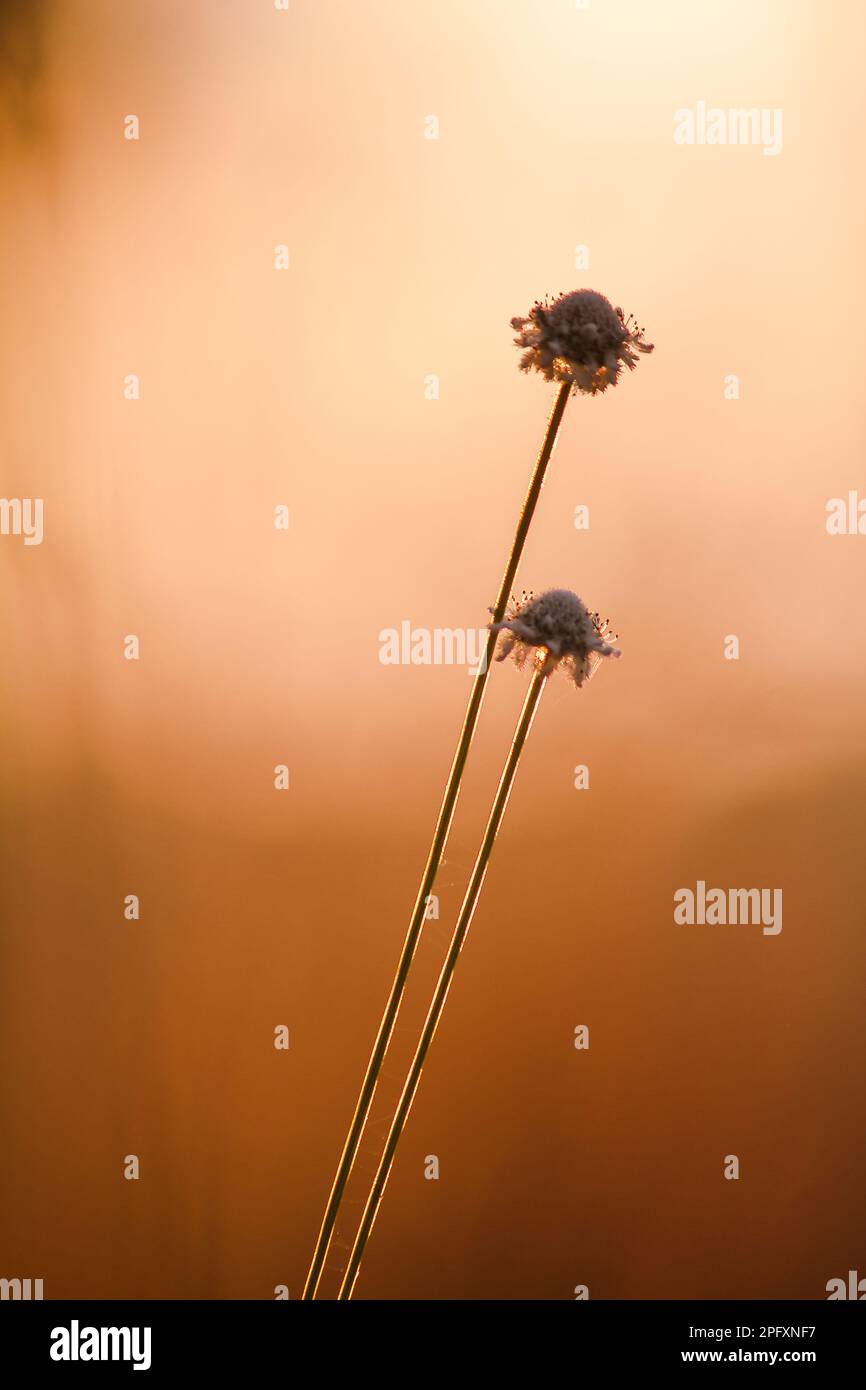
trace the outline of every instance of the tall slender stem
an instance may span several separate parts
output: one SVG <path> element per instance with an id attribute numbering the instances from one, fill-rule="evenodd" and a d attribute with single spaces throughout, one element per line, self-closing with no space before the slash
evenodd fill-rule
<path id="1" fill-rule="evenodd" d="M 392 1166 L 397 1146 L 413 1103 L 426 1057 L 444 1008 L 457 962 L 478 902 L 493 847 L 508 801 L 521 753 L 533 721 L 546 678 L 537 670 L 525 698 L 523 708 L 454 931 L 414 1057 L 398 1103 L 379 1166 L 372 1185 L 338 1296 L 339 1300 L 350 1300 L 363 1255 Z"/>
<path id="2" fill-rule="evenodd" d="M 489 666 L 495 650 L 497 635 L 490 633 L 484 656 L 475 675 L 464 721 L 439 813 L 430 850 L 389 997 L 381 1021 L 362 1085 L 356 1108 L 327 1204 L 314 1254 L 302 1296 L 305 1301 L 315 1299 L 342 1200 L 369 1113 L 384 1058 L 391 1036 L 426 913 L 427 905 L 443 855 L 471 742 L 480 713 Z M 503 618 L 571 389 L 570 382 L 559 386 L 523 506 L 493 612 L 494 624 Z"/>

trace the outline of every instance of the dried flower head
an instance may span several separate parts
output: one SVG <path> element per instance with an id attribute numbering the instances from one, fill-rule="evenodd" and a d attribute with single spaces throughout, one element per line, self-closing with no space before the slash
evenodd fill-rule
<path id="1" fill-rule="evenodd" d="M 612 306 L 605 296 L 588 289 L 579 289 L 551 301 L 536 302 L 525 318 L 513 317 L 510 325 L 518 332 L 513 342 L 524 350 L 519 366 L 522 371 L 537 370 L 548 380 L 573 383 L 575 391 L 594 395 L 616 384 L 623 364 L 632 371 L 638 360 L 637 353 L 652 353 L 654 345 L 644 342 L 644 329 L 638 326 L 630 314 L 626 319 L 621 308 Z"/>
<path id="2" fill-rule="evenodd" d="M 536 669 L 549 676 L 560 664 L 567 669 L 578 688 L 591 677 L 603 657 L 621 657 L 621 651 L 609 644 L 617 637 L 610 629 L 609 621 L 590 611 L 575 593 L 555 588 L 536 597 L 525 593 L 521 602 L 513 605 L 505 620 L 489 625 L 492 632 L 505 632 L 496 660 L 503 661 L 513 652 L 516 663 L 521 667 L 533 649 Z"/>

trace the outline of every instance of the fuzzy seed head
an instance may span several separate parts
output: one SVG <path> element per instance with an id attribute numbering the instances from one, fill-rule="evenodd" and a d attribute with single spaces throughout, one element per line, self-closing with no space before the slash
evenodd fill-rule
<path id="1" fill-rule="evenodd" d="M 609 644 L 617 635 L 610 631 L 609 620 L 589 610 L 575 593 L 562 589 L 553 589 L 535 597 L 525 593 L 521 602 L 514 604 L 505 620 L 490 625 L 490 631 L 504 633 L 496 660 L 502 661 L 512 654 L 517 665 L 522 666 L 531 652 L 537 670 L 548 676 L 560 665 L 569 673 L 578 689 L 591 677 L 603 657 L 619 658 L 622 652 Z"/>
<path id="2" fill-rule="evenodd" d="M 536 302 L 524 318 L 514 317 L 510 324 L 516 331 L 515 344 L 524 350 L 519 365 L 522 371 L 538 370 L 548 381 L 571 382 L 576 392 L 595 395 L 616 384 L 623 365 L 632 371 L 638 360 L 638 353 L 652 353 L 654 345 L 644 342 L 644 331 L 630 315 L 626 319 L 621 308 L 612 306 L 605 296 L 590 289 L 578 289 L 554 299 Z"/>

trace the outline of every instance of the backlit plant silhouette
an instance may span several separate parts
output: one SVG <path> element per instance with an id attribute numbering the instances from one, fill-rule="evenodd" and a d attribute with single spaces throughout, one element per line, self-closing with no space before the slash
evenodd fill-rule
<path id="1" fill-rule="evenodd" d="M 506 614 L 507 605 L 569 397 L 574 394 L 595 396 L 618 384 L 623 366 L 632 371 L 640 354 L 653 351 L 634 321 L 597 292 L 583 288 L 533 305 L 525 317 L 512 318 L 516 345 L 522 349 L 520 370 L 536 372 L 559 384 L 534 468 L 492 612 L 487 648 L 473 680 L 467 708 L 396 973 L 380 1024 L 328 1200 L 302 1298 L 315 1299 L 345 1190 L 365 1128 L 438 871 L 441 864 L 472 739 L 479 718 L 490 665 Z M 523 731 L 503 793 L 510 763 L 506 765 L 501 786 L 500 821 L 520 753 L 547 675 L 537 669 L 515 739 Z M 511 631 L 521 648 L 529 647 L 526 609 L 522 633 Z M 347 1274 L 339 1297 L 349 1297 L 358 1263 L 350 1280 Z M 599 649 L 587 647 L 586 675 Z M 562 656 L 545 646 L 545 663 Z M 604 644 L 603 630 L 593 628 L 596 638 Z M 485 857 L 477 887 L 479 893 L 486 865 Z M 444 993 L 429 1036 L 444 1005 Z M 366 1226 L 368 1235 L 378 1198 Z M 465 937 L 474 901 L 462 931 Z"/>

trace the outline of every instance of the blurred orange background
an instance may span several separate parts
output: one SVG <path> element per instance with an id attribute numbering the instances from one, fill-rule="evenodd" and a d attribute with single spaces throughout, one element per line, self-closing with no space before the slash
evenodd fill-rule
<path id="1" fill-rule="evenodd" d="M 864 1042 L 864 537 L 827 534 L 826 500 L 866 488 L 863 466 L 864 8 L 853 0 L 592 0 L 364 0 L 112 4 L 107 0 L 2 5 L 2 424 L 3 496 L 44 498 L 44 544 L 0 536 L 3 591 L 0 1276 L 43 1278 L 46 1298 L 270 1298 L 279 1283 L 298 1296 L 414 897 L 471 683 L 464 666 L 383 666 L 378 634 L 391 626 L 478 628 L 486 623 L 555 388 L 518 373 L 509 320 L 543 294 L 591 284 L 638 317 L 657 349 L 614 392 L 570 402 L 517 587 L 571 587 L 613 620 L 626 657 L 579 693 L 559 676 L 546 689 L 474 922 L 361 1272 L 356 1298 L 567 1299 L 584 1283 L 593 1298 L 824 1298 L 827 1280 L 865 1267 L 861 1072 Z M 511 663 L 494 668 L 441 882 L 441 918 L 426 928 L 402 1027 L 416 1024 L 444 951 L 526 685 Z M 784 890 L 784 928 L 675 926 L 672 893 L 696 883 Z M 783 151 L 674 144 L 674 111 L 697 105 L 782 109 Z M 124 1155 L 140 1156 L 140 1181 L 123 1180 Z M 141 921 L 124 920 L 126 895 L 140 895 Z M 725 1155 L 739 1155 L 740 1181 L 723 1179 Z M 140 661 L 123 658 L 125 635 L 140 637 Z M 124 399 L 127 374 L 140 376 L 141 400 Z M 589 1025 L 590 1050 L 574 1050 L 576 1025 Z M 576 765 L 590 767 L 590 790 L 574 790 Z M 123 138 L 127 114 L 139 115 L 140 140 Z M 278 1024 L 290 1028 L 288 1053 L 272 1046 Z"/>

